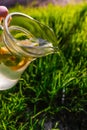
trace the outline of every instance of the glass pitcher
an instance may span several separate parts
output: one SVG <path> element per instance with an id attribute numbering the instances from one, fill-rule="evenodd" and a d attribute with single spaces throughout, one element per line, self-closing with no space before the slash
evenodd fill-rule
<path id="1" fill-rule="evenodd" d="M 17 83 L 20 78 L 21 75 L 24 71 L 29 65 L 32 61 L 39 57 L 47 55 L 51 53 L 54 53 L 58 48 L 55 47 L 56 41 L 57 41 L 53 31 L 49 27 L 42 24 L 36 20 L 29 16 L 25 14 L 17 12 L 15 12 L 7 15 L 7 16 L 4 20 L 4 21 L 0 26 L 0 90 L 4 90 L 8 89 L 12 87 Z"/>

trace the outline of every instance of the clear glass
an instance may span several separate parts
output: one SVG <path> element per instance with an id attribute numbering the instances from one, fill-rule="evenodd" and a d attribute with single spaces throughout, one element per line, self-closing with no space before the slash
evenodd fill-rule
<path id="1" fill-rule="evenodd" d="M 47 55 L 54 52 L 59 49 L 55 47 L 56 41 L 57 41 L 53 31 L 49 27 L 42 24 L 36 20 L 29 16 L 18 12 L 14 12 L 16 13 L 7 14 L 9 15 L 5 18 L 3 25 L 1 27 L 4 29 L 1 29 L 0 34 L 0 90 L 3 90 L 8 89 L 12 87 L 17 83 L 20 78 L 21 75 L 30 63 L 37 58 L 43 56 Z"/>

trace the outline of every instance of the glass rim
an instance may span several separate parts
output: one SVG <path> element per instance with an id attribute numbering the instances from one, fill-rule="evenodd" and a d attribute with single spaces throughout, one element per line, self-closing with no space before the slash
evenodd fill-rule
<path id="1" fill-rule="evenodd" d="M 13 37 L 9 31 L 9 27 L 8 23 L 9 25 L 9 20 L 13 18 L 12 17 L 17 15 L 20 16 L 27 17 L 25 18 L 31 19 L 37 22 L 39 22 L 33 18 L 32 17 L 27 15 L 23 13 L 17 12 L 12 12 L 14 13 L 9 13 L 6 17 L 4 21 L 4 28 L 6 32 L 9 36 Z"/>
<path id="2" fill-rule="evenodd" d="M 26 21 L 27 19 L 33 20 L 35 22 L 39 25 L 44 27 L 44 26 L 53 33 L 53 30 L 49 26 L 44 25 L 44 24 L 38 21 L 39 21 L 26 14 L 23 13 L 20 13 L 20 12 L 13 12 L 13 13 L 10 13 L 6 17 L 4 21 L 4 32 L 6 32 L 6 34 L 5 35 L 7 35 L 10 38 L 11 44 L 8 45 L 10 45 L 13 46 L 13 48 L 16 51 L 17 50 L 18 54 L 20 51 L 21 53 L 26 55 L 26 54 L 30 54 L 22 50 L 22 48 L 20 48 L 20 46 L 18 44 L 16 44 L 16 40 L 14 37 L 11 33 L 9 29 L 10 29 L 10 20 L 12 20 L 13 17 L 16 16 L 17 18 L 19 16 L 26 18 Z M 45 49 L 46 47 L 42 47 L 42 49 Z M 36 49 L 34 47 L 32 47 L 33 49 Z M 41 55 L 39 54 L 38 57 Z M 40 50 L 40 47 L 38 51 Z M 13 25 L 14 27 L 15 25 Z M 53 48 L 51 47 L 51 49 Z M 31 47 L 30 47 L 31 50 Z M 36 54 L 33 54 L 36 55 Z M 18 51 L 19 50 L 19 52 Z M 26 29 L 26 28 L 25 28 Z M 53 36 L 54 36 L 54 35 Z M 52 42 L 51 42 L 52 43 Z M 7 43 L 8 44 L 8 43 Z M 12 44 L 12 45 L 11 44 Z M 38 49 L 38 48 L 37 48 Z M 31 54 L 32 55 L 32 54 Z"/>

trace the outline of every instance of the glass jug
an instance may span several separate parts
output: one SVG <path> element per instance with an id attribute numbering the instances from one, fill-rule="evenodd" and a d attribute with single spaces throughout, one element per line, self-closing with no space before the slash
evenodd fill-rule
<path id="1" fill-rule="evenodd" d="M 56 42 L 56 38 L 53 32 L 49 27 L 42 24 L 36 20 L 29 16 L 25 14 L 17 12 L 15 12 L 7 15 L 7 16 L 4 20 L 4 21 L 0 26 L 0 90 L 4 90 L 8 89 L 12 87 L 17 83 L 20 78 L 21 75 L 31 62 L 37 58 L 43 56 L 47 55 L 56 51 L 56 47 L 54 47 Z"/>

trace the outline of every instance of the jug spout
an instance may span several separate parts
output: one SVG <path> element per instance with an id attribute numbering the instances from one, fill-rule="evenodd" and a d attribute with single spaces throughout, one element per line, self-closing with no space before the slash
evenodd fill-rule
<path id="1" fill-rule="evenodd" d="M 23 40 L 16 43 L 22 50 L 25 50 L 26 55 L 29 56 L 36 57 L 36 58 L 48 55 L 49 54 L 58 52 L 58 47 L 54 47 L 52 43 L 47 41 L 48 40 L 46 40 L 39 38 L 38 39 L 34 38 L 30 38 L 29 40 L 27 39 L 28 40 Z"/>

